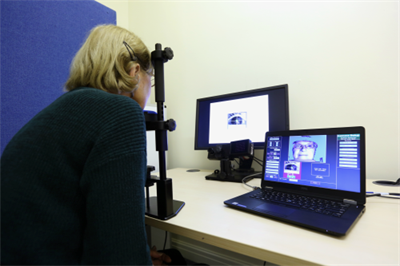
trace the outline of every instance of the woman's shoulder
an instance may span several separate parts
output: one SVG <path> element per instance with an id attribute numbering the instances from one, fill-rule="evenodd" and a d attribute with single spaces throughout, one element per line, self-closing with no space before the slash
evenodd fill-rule
<path id="1" fill-rule="evenodd" d="M 86 109 L 91 108 L 102 110 L 102 112 L 109 112 L 118 113 L 133 112 L 142 113 L 143 111 L 139 104 L 133 100 L 128 97 L 110 93 L 99 89 L 87 87 L 80 87 L 64 94 L 63 96 L 64 98 L 63 100 L 68 102 L 71 104 L 75 104 L 82 108 Z"/>

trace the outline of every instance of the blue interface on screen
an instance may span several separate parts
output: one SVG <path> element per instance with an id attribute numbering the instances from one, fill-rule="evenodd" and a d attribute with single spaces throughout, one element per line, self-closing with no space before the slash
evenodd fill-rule
<path id="1" fill-rule="evenodd" d="M 356 192 L 360 192 L 360 134 L 341 134 L 339 135 L 322 135 L 300 136 L 272 136 L 267 138 L 266 163 L 264 180 L 295 184 L 324 188 Z"/>

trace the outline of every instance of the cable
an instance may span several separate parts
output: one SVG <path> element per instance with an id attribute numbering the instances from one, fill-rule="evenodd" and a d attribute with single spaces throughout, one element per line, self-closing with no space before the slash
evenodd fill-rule
<path id="1" fill-rule="evenodd" d="M 257 160 L 253 160 L 261 166 L 263 166 L 261 162 Z"/>
<path id="2" fill-rule="evenodd" d="M 396 199 L 400 199 L 400 193 L 396 193 L 380 192 L 367 192 L 366 197 L 371 197 L 375 196 L 387 198 Z M 392 197 L 389 196 L 394 196 Z"/>
<path id="3" fill-rule="evenodd" d="M 263 161 L 260 159 L 254 156 L 253 159 L 258 163 L 261 165 L 263 164 Z"/>
<path id="4" fill-rule="evenodd" d="M 262 159 L 256 158 L 258 157 L 253 156 L 253 159 L 257 160 L 261 162 L 262 162 Z"/>
<path id="5" fill-rule="evenodd" d="M 163 249 L 164 251 L 166 247 L 167 238 L 168 234 L 168 231 L 165 231 L 165 237 Z"/>
<path id="6" fill-rule="evenodd" d="M 251 186 L 246 183 L 247 182 L 246 180 L 251 177 L 258 175 L 260 174 L 258 173 L 250 175 L 249 175 L 245 177 L 242 179 L 242 183 L 247 186 L 253 188 L 251 189 L 255 190 L 260 188 L 256 186 Z"/>

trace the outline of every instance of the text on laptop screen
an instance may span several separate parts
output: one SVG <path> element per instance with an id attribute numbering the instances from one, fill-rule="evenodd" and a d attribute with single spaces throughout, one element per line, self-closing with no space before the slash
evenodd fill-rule
<path id="1" fill-rule="evenodd" d="M 284 183 L 298 184 L 304 186 L 309 186 L 355 192 L 360 192 L 360 134 L 341 134 L 339 135 L 322 135 L 300 136 L 268 136 L 266 146 L 266 163 L 264 179 L 270 181 L 274 181 Z"/>

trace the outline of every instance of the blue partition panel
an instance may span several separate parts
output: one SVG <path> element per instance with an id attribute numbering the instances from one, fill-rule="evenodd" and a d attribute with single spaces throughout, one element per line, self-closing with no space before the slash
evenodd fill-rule
<path id="1" fill-rule="evenodd" d="M 100 24 L 116 24 L 116 12 L 93 0 L 75 1 L 2 1 L 1 1 L 1 124 L 1 153 L 14 134 L 36 114 L 51 103 L 63 93 L 63 86 L 69 74 L 69 67 L 73 57 L 82 44 L 91 28 Z"/>

